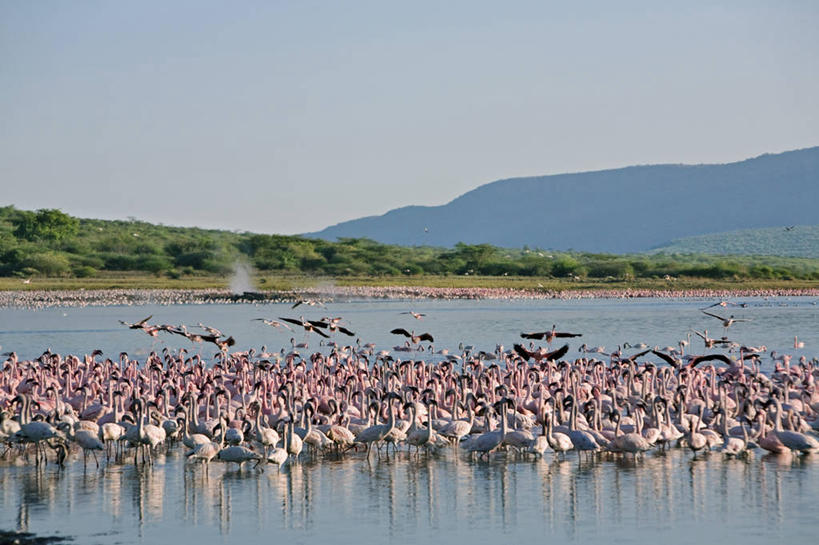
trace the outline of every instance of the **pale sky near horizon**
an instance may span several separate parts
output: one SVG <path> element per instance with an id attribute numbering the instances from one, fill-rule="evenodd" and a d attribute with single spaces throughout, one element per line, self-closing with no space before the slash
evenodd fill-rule
<path id="1" fill-rule="evenodd" d="M 729 162 L 762 154 L 819 145 L 819 1 L 646 2 L 313 2 L 109 1 L 37 2 L 0 0 L 0 204 L 26 209 L 57 208 L 81 217 L 123 219 L 130 216 L 157 223 L 273 233 L 302 233 L 409 204 L 440 205 L 486 182 L 512 177 L 595 170 L 636 164 Z"/>

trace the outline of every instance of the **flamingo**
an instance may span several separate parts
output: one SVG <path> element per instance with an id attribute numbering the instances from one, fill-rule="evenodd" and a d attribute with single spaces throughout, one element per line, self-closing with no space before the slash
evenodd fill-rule
<path id="1" fill-rule="evenodd" d="M 44 441 L 58 437 L 57 430 L 50 424 L 46 422 L 36 421 L 30 421 L 30 408 L 31 400 L 28 395 L 14 397 L 13 403 L 19 401 L 22 407 L 21 412 L 20 429 L 15 433 L 14 437 L 24 442 L 29 442 L 35 444 L 36 458 L 36 462 L 39 466 L 41 454 L 44 461 L 46 461 L 46 455 L 42 445 Z"/>
<path id="2" fill-rule="evenodd" d="M 708 447 L 707 438 L 702 434 L 698 432 L 701 423 L 703 411 L 703 405 L 700 405 L 697 414 L 696 423 L 689 421 L 689 428 L 688 432 L 685 436 L 685 438 L 689 448 L 694 452 L 694 456 L 696 457 L 697 452 Z"/>
<path id="3" fill-rule="evenodd" d="M 278 466 L 279 471 L 281 471 L 282 466 L 286 463 L 290 455 L 288 449 L 287 438 L 287 434 L 284 434 L 282 447 L 274 447 L 267 456 L 267 462 L 275 464 Z"/>
<path id="4" fill-rule="evenodd" d="M 725 318 L 721 316 L 702 310 L 702 312 L 708 316 L 715 318 L 721 321 L 723 327 L 727 330 L 729 327 L 738 322 L 745 322 L 752 321 L 749 319 L 737 319 L 732 314 L 729 318 Z"/>
<path id="5" fill-rule="evenodd" d="M 68 423 L 61 423 L 59 428 L 67 437 L 70 440 L 78 444 L 83 451 L 84 468 L 87 464 L 87 454 L 90 450 L 94 457 L 97 468 L 99 468 L 99 462 L 96 455 L 96 451 L 102 451 L 105 447 L 102 441 L 91 431 L 84 429 L 76 429 Z"/>
<path id="6" fill-rule="evenodd" d="M 244 463 L 256 460 L 255 469 L 267 458 L 243 446 L 229 446 L 224 448 L 223 448 L 218 452 L 217 457 L 219 460 L 231 463 L 236 463 L 241 471 Z"/>
<path id="7" fill-rule="evenodd" d="M 774 397 L 774 402 L 776 406 L 777 410 L 775 418 L 775 425 L 774 432 L 776 436 L 781 442 L 785 446 L 793 451 L 806 454 L 819 452 L 819 442 L 814 437 L 795 431 L 783 430 L 781 423 L 782 405 L 778 398 Z"/>
<path id="8" fill-rule="evenodd" d="M 479 456 L 484 456 L 488 458 L 489 453 L 501 445 L 507 432 L 507 418 L 501 418 L 501 429 L 488 431 L 474 438 L 467 443 L 462 445 L 470 454 L 479 453 Z M 488 428 L 491 413 L 491 409 L 486 405 L 484 408 Z M 500 406 L 505 406 L 506 400 L 501 400 L 495 405 Z"/>
<path id="9" fill-rule="evenodd" d="M 400 401 L 402 398 L 393 392 L 389 392 L 385 397 L 385 401 L 389 414 L 388 424 L 378 424 L 368 427 L 355 436 L 355 443 L 362 443 L 366 445 L 367 449 L 367 458 L 369 459 L 372 444 L 383 440 L 387 435 L 395 426 L 395 415 L 392 408 L 392 400 L 396 399 Z"/>
<path id="10" fill-rule="evenodd" d="M 209 441 L 205 443 L 198 443 L 193 446 L 192 450 L 186 453 L 186 457 L 190 460 L 201 460 L 205 468 L 206 474 L 208 470 L 210 461 L 217 456 L 224 446 L 225 434 L 225 429 L 220 421 L 221 432 L 219 442 Z M 228 425 L 225 419 L 224 426 Z"/>
<path id="11" fill-rule="evenodd" d="M 617 452 L 623 452 L 630 453 L 636 458 L 637 455 L 650 449 L 652 445 L 637 431 L 626 433 L 621 433 L 620 423 L 621 417 L 619 413 L 613 412 L 610 417 L 616 424 L 615 435 L 611 443 L 610 448 Z"/>
<path id="12" fill-rule="evenodd" d="M 579 453 L 586 452 L 592 453 L 602 449 L 594 435 L 586 431 L 577 429 L 577 407 L 573 396 L 567 396 L 563 403 L 570 408 L 570 427 L 567 435 L 571 440 L 574 447 Z"/>

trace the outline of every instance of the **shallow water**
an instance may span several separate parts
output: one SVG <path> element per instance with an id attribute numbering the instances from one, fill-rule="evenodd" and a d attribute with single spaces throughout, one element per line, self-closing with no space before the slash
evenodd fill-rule
<path id="1" fill-rule="evenodd" d="M 819 456 L 779 459 L 756 452 L 747 460 L 727 460 L 715 452 L 694 459 L 688 451 L 653 452 L 638 461 L 606 458 L 581 463 L 575 454 L 556 462 L 550 453 L 543 459 L 520 460 L 500 454 L 487 461 L 472 461 L 454 449 L 436 456 L 408 459 L 406 453 L 367 462 L 362 453 L 342 459 L 305 460 L 279 473 L 273 465 L 260 472 L 213 463 L 206 478 L 200 466 L 186 468 L 179 447 L 148 467 L 101 462 L 101 469 L 74 457 L 63 470 L 53 465 L 38 469 L 22 461 L 0 461 L 0 529 L 75 536 L 78 543 L 220 543 L 285 541 L 295 543 L 408 543 L 412 542 L 493 543 L 530 539 L 585 542 L 603 539 L 618 543 L 662 539 L 664 543 L 765 542 L 814 543 L 819 532 L 815 507 L 819 500 Z M 438 348 L 456 349 L 460 341 L 491 352 L 498 342 L 510 347 L 521 331 L 558 329 L 585 333 L 571 342 L 572 354 L 582 342 L 612 348 L 625 342 L 675 346 L 691 329 L 708 329 L 712 337 L 722 336 L 722 325 L 697 310 L 714 301 L 640 299 L 564 301 L 350 301 L 330 303 L 327 308 L 290 309 L 288 305 L 208 305 L 12 310 L 0 311 L 0 345 L 25 357 L 37 356 L 48 347 L 57 352 L 84 354 L 98 347 L 113 358 L 123 349 L 133 356 L 167 347 L 200 350 L 183 339 L 163 335 L 157 340 L 118 325 L 117 320 L 137 321 L 153 313 L 152 323 L 208 323 L 238 338 L 236 349 L 290 347 L 289 339 L 303 340 L 305 336 L 274 330 L 251 318 L 343 316 L 364 342 L 375 341 L 379 349 L 399 344 L 400 338 L 387 333 L 393 326 L 432 332 Z M 744 299 L 747 308 L 720 308 L 715 312 L 754 320 L 732 326 L 728 335 L 741 344 L 766 345 L 775 351 L 814 357 L 819 343 L 819 313 L 815 298 Z M 398 313 L 409 309 L 429 314 L 422 322 Z M 792 349 L 794 334 L 807 344 L 805 350 Z M 702 343 L 692 338 L 691 351 L 703 354 Z M 321 349 L 310 336 L 311 349 Z"/>
<path id="2" fill-rule="evenodd" d="M 405 338 L 388 333 L 396 327 L 434 334 L 436 350 L 445 348 L 456 352 L 460 342 L 491 353 L 499 342 L 507 348 L 522 341 L 520 331 L 546 331 L 556 323 L 558 330 L 583 333 L 583 337 L 569 340 L 573 355 L 582 343 L 612 350 L 621 344 L 645 342 L 652 346 L 677 346 L 678 341 L 690 338 L 694 353 L 704 353 L 702 342 L 690 331 L 707 329 L 710 337 L 718 338 L 724 335 L 741 344 L 755 346 L 762 344 L 777 352 L 814 357 L 819 343 L 819 297 L 775 298 L 746 298 L 731 300 L 748 306 L 710 309 L 717 314 L 752 320 L 735 324 L 726 332 L 719 321 L 701 313 L 699 308 L 716 301 L 699 299 L 636 299 L 476 301 L 450 300 L 392 301 L 339 301 L 327 304 L 326 308 L 301 306 L 294 310 L 287 304 L 229 304 L 164 306 L 152 305 L 45 309 L 41 310 L 5 309 L 0 312 L 0 351 L 17 351 L 21 358 L 38 356 L 47 348 L 62 353 L 86 354 L 100 347 L 108 357 L 116 358 L 122 350 L 141 359 L 151 350 L 183 348 L 209 356 L 217 351 L 214 345 L 194 345 L 182 337 L 162 333 L 155 339 L 120 325 L 117 320 L 136 322 L 152 314 L 151 323 L 184 324 L 191 326 L 201 321 L 235 337 L 238 343 L 233 349 L 259 348 L 264 345 L 272 351 L 291 347 L 290 339 L 308 342 L 310 348 L 302 353 L 322 350 L 319 336 L 272 328 L 252 319 L 286 317 L 317 319 L 326 316 L 341 316 L 363 342 L 375 342 L 378 350 L 402 344 Z M 420 321 L 399 313 L 410 309 L 428 315 Z M 805 342 L 805 350 L 793 350 L 794 335 Z M 341 345 L 353 343 L 355 339 L 337 334 L 336 339 Z M 561 346 L 560 338 L 552 345 Z"/>
<path id="3" fill-rule="evenodd" d="M 760 543 L 772 540 L 807 544 L 817 538 L 815 505 L 819 491 L 819 456 L 796 459 L 754 455 L 747 460 L 727 460 L 715 452 L 695 457 L 681 449 L 649 454 L 643 459 L 579 461 L 575 454 L 560 462 L 551 457 L 523 460 L 499 453 L 487 461 L 471 461 L 462 453 L 451 452 L 411 459 L 403 452 L 367 462 L 362 453 L 339 460 L 302 461 L 279 472 L 272 466 L 261 472 L 212 463 L 207 476 L 199 465 L 186 467 L 178 448 L 168 456 L 160 456 L 154 466 L 105 465 L 97 471 L 92 462 L 85 471 L 81 459 L 69 463 L 66 469 L 0 465 L 0 527 L 50 534 L 72 535 L 81 543 L 261 542 L 263 536 L 292 543 L 403 543 L 428 542 L 483 543 L 535 538 L 586 543 L 598 539 L 626 542 L 663 536 L 664 543 Z"/>

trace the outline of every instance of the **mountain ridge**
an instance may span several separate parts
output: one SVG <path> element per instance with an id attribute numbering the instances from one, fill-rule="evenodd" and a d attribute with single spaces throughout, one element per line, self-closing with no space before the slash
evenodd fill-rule
<path id="1" fill-rule="evenodd" d="M 501 179 L 484 184 L 439 206 L 410 205 L 393 209 L 385 213 L 346 221 L 303 236 L 327 239 L 367 237 L 384 243 L 451 247 L 458 242 L 473 244 L 487 243 L 504 247 L 530 246 L 555 249 L 625 253 L 646 251 L 685 237 L 742 229 L 773 227 L 785 224 L 814 224 L 816 215 L 811 205 L 819 201 L 819 146 L 774 154 L 768 153 L 731 163 L 636 165 L 596 171 Z"/>
<path id="2" fill-rule="evenodd" d="M 819 225 L 794 225 L 786 226 L 739 230 L 688 237 L 672 241 L 668 244 L 649 250 L 646 254 L 678 254 L 721 255 L 725 256 L 738 255 L 744 256 L 755 255 L 810 258 L 815 259 L 819 258 Z"/>

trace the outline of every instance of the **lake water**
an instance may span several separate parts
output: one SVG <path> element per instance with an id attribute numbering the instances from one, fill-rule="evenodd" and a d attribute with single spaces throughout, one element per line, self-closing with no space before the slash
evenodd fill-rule
<path id="1" fill-rule="evenodd" d="M 748 460 L 727 460 L 715 452 L 695 458 L 687 451 L 651 452 L 637 462 L 604 457 L 581 463 L 575 453 L 558 462 L 552 457 L 524 460 L 498 453 L 488 461 L 473 461 L 454 449 L 434 456 L 409 459 L 405 453 L 366 460 L 363 454 L 301 461 L 278 472 L 273 465 L 260 472 L 213 463 L 207 477 L 200 467 L 185 467 L 181 449 L 176 447 L 150 467 L 101 462 L 101 469 L 72 458 L 62 470 L 53 465 L 38 469 L 20 460 L 0 462 L 0 529 L 75 537 L 77 543 L 267 543 L 281 541 L 291 543 L 492 543 L 530 540 L 585 543 L 598 540 L 625 542 L 662 539 L 663 543 L 815 543 L 819 533 L 819 456 L 775 458 L 756 451 Z M 558 329 L 585 334 L 571 343 L 574 355 L 581 342 L 610 349 L 623 342 L 676 345 L 692 328 L 723 336 L 722 324 L 698 311 L 712 300 L 636 300 L 528 301 L 338 301 L 324 308 L 290 309 L 288 305 L 196 305 L 51 309 L 36 311 L 0 309 L 0 345 L 25 357 L 37 356 L 48 347 L 57 352 L 84 354 L 98 347 L 113 358 L 123 349 L 133 356 L 166 347 L 200 349 L 166 336 L 157 340 L 118 325 L 117 320 L 136 321 L 153 314 L 152 323 L 207 323 L 237 337 L 235 349 L 290 346 L 291 333 L 274 330 L 251 318 L 342 316 L 364 342 L 374 341 L 380 350 L 400 343 L 401 338 L 387 333 L 395 326 L 434 334 L 437 348 L 455 349 L 461 341 L 492 352 L 498 342 L 510 347 L 521 331 L 544 331 L 557 323 Z M 777 352 L 814 357 L 819 343 L 819 311 L 816 298 L 743 299 L 744 307 L 718 308 L 717 313 L 753 320 L 730 327 L 728 336 L 741 344 L 766 345 Z M 428 314 L 421 322 L 399 312 L 410 309 Z M 690 351 L 703 354 L 702 342 L 692 339 Z M 794 334 L 807 345 L 804 350 L 793 350 Z M 324 350 L 312 336 L 309 349 Z"/>
<path id="2" fill-rule="evenodd" d="M 266 346 L 269 350 L 290 349 L 290 339 L 309 342 L 309 352 L 322 350 L 319 336 L 273 328 L 253 319 L 285 317 L 315 319 L 325 316 L 341 316 L 363 342 L 375 342 L 378 350 L 401 344 L 406 339 L 389 333 L 395 326 L 434 334 L 436 350 L 446 348 L 456 352 L 460 342 L 491 353 L 499 342 L 508 348 L 520 340 L 520 331 L 546 331 L 556 323 L 558 330 L 583 333 L 583 337 L 570 340 L 573 353 L 584 343 L 612 350 L 621 344 L 645 342 L 652 346 L 675 346 L 693 330 L 707 330 L 710 337 L 718 338 L 727 334 L 730 339 L 748 346 L 765 345 L 776 352 L 814 357 L 819 343 L 819 298 L 812 297 L 744 298 L 731 301 L 747 306 L 710 309 L 717 314 L 752 320 L 734 325 L 726 333 L 718 320 L 704 315 L 698 309 L 716 301 L 699 299 L 650 299 L 520 300 L 510 301 L 488 300 L 340 301 L 327 304 L 327 308 L 301 306 L 294 310 L 287 304 L 229 304 L 160 306 L 154 305 L 43 309 L 35 311 L 22 309 L 0 309 L 0 351 L 17 351 L 19 357 L 37 357 L 47 348 L 62 353 L 85 354 L 99 347 L 112 359 L 125 350 L 132 356 L 145 356 L 151 350 L 184 348 L 211 356 L 216 350 L 213 345 L 193 345 L 182 337 L 162 334 L 156 339 L 124 327 L 118 321 L 136 322 L 151 314 L 151 323 L 194 325 L 201 321 L 237 338 L 235 349 Z M 698 354 L 705 350 L 698 338 L 691 334 L 691 346 Z M 421 321 L 399 313 L 409 310 L 428 314 Z M 805 342 L 805 350 L 793 350 L 794 335 Z M 337 340 L 341 345 L 355 342 L 352 338 L 339 335 Z"/>

